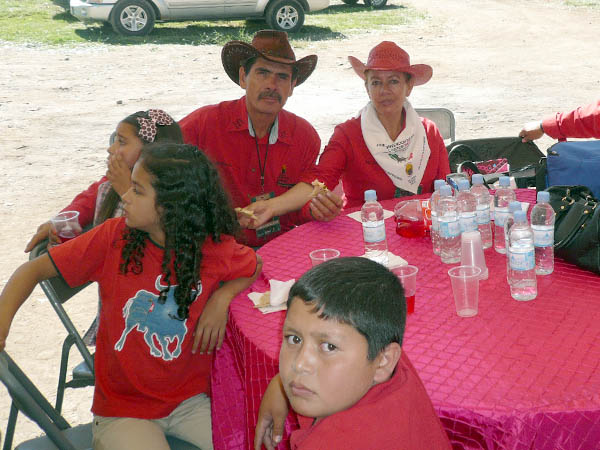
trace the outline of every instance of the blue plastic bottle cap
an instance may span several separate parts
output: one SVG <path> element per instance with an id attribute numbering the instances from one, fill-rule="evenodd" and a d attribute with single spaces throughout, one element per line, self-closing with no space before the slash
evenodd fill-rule
<path id="1" fill-rule="evenodd" d="M 526 222 L 526 214 L 524 211 L 520 210 L 514 212 L 514 218 L 515 222 L 520 222 L 518 223 Z"/>
<path id="2" fill-rule="evenodd" d="M 522 204 L 518 201 L 511 201 L 508 206 L 509 212 L 513 213 L 517 211 L 522 210 L 521 205 Z"/>
<path id="3" fill-rule="evenodd" d="M 375 190 L 366 190 L 364 193 L 364 197 L 365 201 L 376 201 L 377 199 L 377 195 Z"/>
<path id="4" fill-rule="evenodd" d="M 440 188 L 440 195 L 443 196 L 452 196 L 452 191 L 450 186 L 449 185 L 445 185 Z"/>
<path id="5" fill-rule="evenodd" d="M 483 184 L 483 175 L 481 174 L 473 174 L 471 180 L 473 185 Z"/>
<path id="6" fill-rule="evenodd" d="M 509 187 L 510 185 L 510 178 L 507 176 L 502 176 L 499 178 L 499 182 L 500 186 L 505 187 Z"/>
<path id="7" fill-rule="evenodd" d="M 549 202 L 549 192 L 545 191 L 541 191 L 537 193 L 537 203 L 545 203 Z"/>
<path id="8" fill-rule="evenodd" d="M 469 181 L 465 179 L 462 179 L 458 181 L 458 187 L 459 191 L 464 191 L 469 189 L 470 187 Z"/>

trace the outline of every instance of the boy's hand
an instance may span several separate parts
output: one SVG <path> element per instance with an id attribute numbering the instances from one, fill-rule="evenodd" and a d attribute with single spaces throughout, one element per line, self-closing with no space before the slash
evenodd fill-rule
<path id="1" fill-rule="evenodd" d="M 286 396 L 278 373 L 270 382 L 263 396 L 259 410 L 257 423 L 255 431 L 254 446 L 254 450 L 260 450 L 263 443 L 267 450 L 274 450 L 281 441 L 283 433 L 285 421 L 287 417 L 289 409 Z"/>
<path id="2" fill-rule="evenodd" d="M 540 138 L 545 134 L 542 127 L 541 122 L 537 121 L 535 122 L 531 122 L 527 123 L 519 133 L 519 137 L 522 137 L 522 142 L 526 142 L 535 140 Z"/>
<path id="3" fill-rule="evenodd" d="M 131 171 L 120 155 L 110 156 L 107 162 L 108 168 L 106 175 L 112 186 L 119 195 L 122 196 L 129 190 L 131 183 Z"/>
<path id="4" fill-rule="evenodd" d="M 238 214 L 238 218 L 241 226 L 244 228 L 255 229 L 268 222 L 274 215 L 274 213 L 271 207 L 269 200 L 259 200 L 253 203 L 252 203 L 243 209 L 254 212 L 255 219 L 245 216 Z"/>
<path id="5" fill-rule="evenodd" d="M 216 290 L 208 300 L 198 321 L 194 335 L 192 353 L 196 353 L 200 343 L 200 355 L 206 351 L 209 355 L 213 351 L 216 345 L 217 351 L 221 348 L 225 334 L 226 327 L 228 316 L 228 306 L 232 299 L 231 295 L 225 289 L 221 288 Z"/>

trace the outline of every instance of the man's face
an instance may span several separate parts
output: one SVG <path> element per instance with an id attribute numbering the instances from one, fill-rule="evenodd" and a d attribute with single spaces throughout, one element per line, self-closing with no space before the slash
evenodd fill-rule
<path id="1" fill-rule="evenodd" d="M 379 357 L 372 361 L 367 360 L 368 345 L 366 338 L 350 325 L 320 318 L 313 310 L 314 305 L 307 304 L 296 296 L 292 301 L 283 326 L 283 343 L 280 351 L 279 368 L 283 386 L 292 407 L 299 414 L 320 419 L 349 408 L 362 398 L 375 382 L 374 378 Z"/>
<path id="2" fill-rule="evenodd" d="M 255 113 L 264 114 L 277 114 L 284 106 L 288 98 L 292 95 L 295 84 L 292 80 L 292 67 L 289 65 L 281 64 L 269 61 L 263 58 L 258 58 L 250 70 L 248 74 L 246 74 L 243 67 L 240 67 L 239 76 L 240 86 L 246 90 L 246 101 L 248 110 L 251 115 Z"/>

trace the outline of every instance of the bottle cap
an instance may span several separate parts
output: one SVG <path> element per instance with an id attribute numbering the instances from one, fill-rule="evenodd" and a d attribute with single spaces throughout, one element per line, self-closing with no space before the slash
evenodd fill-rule
<path id="1" fill-rule="evenodd" d="M 446 184 L 445 180 L 440 179 L 436 179 L 434 182 L 434 190 L 438 192 L 441 187 L 442 186 Z"/>
<path id="2" fill-rule="evenodd" d="M 450 186 L 449 185 L 445 185 L 440 188 L 440 195 L 443 196 L 452 196 L 452 191 Z"/>
<path id="3" fill-rule="evenodd" d="M 364 191 L 364 197 L 365 201 L 376 201 L 377 199 L 377 195 L 375 190 L 368 190 Z"/>
<path id="4" fill-rule="evenodd" d="M 541 191 L 537 193 L 537 203 L 548 203 L 549 201 L 549 192 L 545 191 Z"/>
<path id="5" fill-rule="evenodd" d="M 459 191 L 464 191 L 469 190 L 470 186 L 469 181 L 465 179 L 462 179 L 458 181 L 458 187 Z"/>
<path id="6" fill-rule="evenodd" d="M 499 178 L 499 182 L 500 186 L 505 187 L 509 187 L 510 185 L 510 178 L 507 176 L 502 176 Z"/>
<path id="7" fill-rule="evenodd" d="M 514 217 L 515 223 L 526 223 L 527 221 L 526 215 L 525 211 L 519 210 L 514 212 Z"/>
<path id="8" fill-rule="evenodd" d="M 517 211 L 522 210 L 521 205 L 519 201 L 511 201 L 509 204 L 508 209 L 510 213 L 513 213 Z"/>
<path id="9" fill-rule="evenodd" d="M 483 184 L 483 175 L 481 174 L 473 174 L 471 178 L 471 181 L 473 185 L 476 185 Z"/>

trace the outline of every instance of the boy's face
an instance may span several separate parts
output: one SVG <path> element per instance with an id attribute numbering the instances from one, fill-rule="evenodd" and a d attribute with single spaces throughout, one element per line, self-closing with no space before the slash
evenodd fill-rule
<path id="1" fill-rule="evenodd" d="M 292 301 L 283 328 L 283 342 L 280 353 L 279 365 L 280 375 L 285 391 L 292 407 L 299 414 L 320 419 L 353 406 L 375 383 L 374 379 L 379 357 L 372 361 L 367 360 L 368 344 L 366 338 L 350 325 L 319 318 L 317 313 L 311 311 L 314 306 L 306 303 L 296 296 Z"/>

